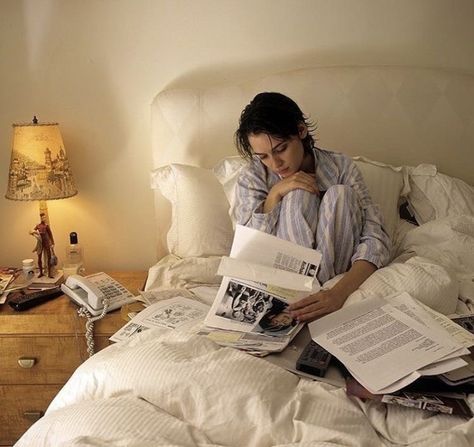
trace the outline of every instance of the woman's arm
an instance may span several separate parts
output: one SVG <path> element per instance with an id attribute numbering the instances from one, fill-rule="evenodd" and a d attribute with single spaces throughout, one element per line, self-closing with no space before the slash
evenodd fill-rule
<path id="1" fill-rule="evenodd" d="M 289 306 L 291 316 L 296 319 L 303 322 L 310 322 L 321 316 L 335 311 L 341 308 L 350 294 L 357 290 L 362 283 L 377 270 L 376 266 L 369 262 L 364 260 L 357 260 L 338 282 L 330 289 L 323 289 L 314 294 L 308 296 Z"/>

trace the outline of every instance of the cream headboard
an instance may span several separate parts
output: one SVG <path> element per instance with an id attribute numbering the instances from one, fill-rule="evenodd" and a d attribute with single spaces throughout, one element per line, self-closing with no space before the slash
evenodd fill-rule
<path id="1" fill-rule="evenodd" d="M 317 146 L 354 155 L 360 155 L 394 165 L 416 165 L 420 163 L 436 164 L 439 171 L 474 184 L 474 75 L 420 68 L 382 66 L 378 67 L 347 67 L 309 68 L 270 75 L 237 84 L 222 84 L 203 88 L 198 85 L 175 86 L 158 94 L 152 104 L 152 144 L 154 168 L 174 162 L 210 168 L 223 157 L 236 154 L 233 142 L 233 136 L 241 110 L 260 91 L 279 91 L 293 98 L 317 125 Z M 169 223 L 169 206 L 157 191 L 155 202 L 160 243 L 157 251 L 160 258 L 165 252 L 164 240 Z"/>

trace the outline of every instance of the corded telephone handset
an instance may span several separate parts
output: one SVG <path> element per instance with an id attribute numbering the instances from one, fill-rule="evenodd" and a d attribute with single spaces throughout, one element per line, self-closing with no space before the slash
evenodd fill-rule
<path id="1" fill-rule="evenodd" d="M 62 291 L 81 307 L 85 307 L 91 315 L 97 316 L 103 313 L 104 304 L 104 300 L 107 300 L 107 312 L 114 310 L 122 306 L 135 300 L 133 294 L 118 282 L 105 273 L 102 272 L 85 277 L 74 275 L 69 276 L 61 286 Z"/>

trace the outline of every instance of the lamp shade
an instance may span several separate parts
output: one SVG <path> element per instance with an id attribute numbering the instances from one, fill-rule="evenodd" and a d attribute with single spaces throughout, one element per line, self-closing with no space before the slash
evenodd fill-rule
<path id="1" fill-rule="evenodd" d="M 36 123 L 27 124 L 13 124 L 13 140 L 7 192 L 5 198 L 24 201 L 61 199 L 76 195 L 77 191 L 70 168 L 59 127 L 57 123 Z"/>

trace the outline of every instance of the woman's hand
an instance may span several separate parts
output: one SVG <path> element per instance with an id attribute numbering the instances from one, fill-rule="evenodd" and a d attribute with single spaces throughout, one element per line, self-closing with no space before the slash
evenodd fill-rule
<path id="1" fill-rule="evenodd" d="M 264 212 L 267 213 L 271 211 L 277 203 L 281 201 L 284 196 L 295 189 L 302 189 L 314 194 L 319 195 L 319 191 L 315 179 L 315 175 L 301 171 L 295 173 L 278 181 L 270 190 L 264 205 Z"/>
<path id="2" fill-rule="evenodd" d="M 303 322 L 310 322 L 317 318 L 335 311 L 341 308 L 350 294 L 357 290 L 362 283 L 376 271 L 376 266 L 365 260 L 356 260 L 351 267 L 337 283 L 330 289 L 323 289 L 290 305 L 289 310 L 292 317 Z"/>
<path id="3" fill-rule="evenodd" d="M 299 321 L 304 322 L 310 322 L 322 316 L 335 311 L 341 308 L 346 300 L 347 296 L 339 294 L 332 289 L 328 289 L 326 290 L 321 290 L 314 294 L 308 296 L 294 303 L 289 306 L 290 315 Z"/>

